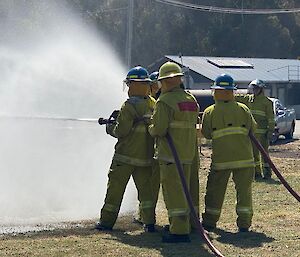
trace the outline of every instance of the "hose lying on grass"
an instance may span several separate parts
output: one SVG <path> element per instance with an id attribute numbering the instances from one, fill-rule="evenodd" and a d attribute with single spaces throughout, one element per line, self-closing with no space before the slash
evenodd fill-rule
<path id="1" fill-rule="evenodd" d="M 197 231 L 198 233 L 204 240 L 207 245 L 213 252 L 217 257 L 224 257 L 220 251 L 213 245 L 203 227 L 196 213 L 188 187 L 185 179 L 183 169 L 178 156 L 173 140 L 169 133 L 167 133 L 166 136 L 167 141 L 170 148 L 173 156 L 175 160 L 176 165 L 179 175 L 183 188 L 186 197 L 191 213 L 192 217 L 195 222 Z"/>
<path id="2" fill-rule="evenodd" d="M 253 133 L 250 130 L 249 135 L 249 136 L 251 140 L 255 145 L 257 148 L 261 153 L 264 159 L 270 166 L 274 172 L 281 182 L 290 193 L 291 194 L 300 202 L 300 195 L 295 191 L 293 189 L 284 178 L 277 168 L 276 167 L 270 158 L 268 154 L 260 143 L 255 137 Z"/>

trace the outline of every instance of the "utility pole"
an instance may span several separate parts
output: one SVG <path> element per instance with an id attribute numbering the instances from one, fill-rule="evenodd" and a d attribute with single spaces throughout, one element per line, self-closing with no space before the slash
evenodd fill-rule
<path id="1" fill-rule="evenodd" d="M 127 25 L 127 32 L 126 49 L 126 55 L 127 67 L 130 68 L 131 66 L 131 59 L 132 47 L 133 29 L 133 14 L 134 4 L 134 0 L 128 0 L 128 8 Z"/>
<path id="2" fill-rule="evenodd" d="M 242 23 L 244 26 L 244 16 L 242 12 Z M 244 0 L 242 0 L 242 11 L 244 8 Z"/>

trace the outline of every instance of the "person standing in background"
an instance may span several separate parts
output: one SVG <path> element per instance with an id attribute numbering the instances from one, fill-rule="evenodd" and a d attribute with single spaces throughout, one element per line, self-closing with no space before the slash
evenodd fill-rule
<path id="1" fill-rule="evenodd" d="M 230 175 L 232 174 L 237 194 L 236 212 L 238 216 L 237 221 L 237 225 L 240 232 L 248 232 L 252 222 L 253 211 L 252 204 L 252 183 L 254 176 L 254 167 L 255 167 L 251 142 L 248 135 L 250 130 L 255 132 L 256 123 L 248 107 L 241 103 L 235 101 L 233 90 L 236 89 L 233 78 L 229 75 L 223 74 L 216 78 L 215 82 L 211 88 L 214 90 L 214 95 L 215 103 L 204 110 L 202 124 L 202 133 L 205 138 L 212 140 L 212 147 L 211 166 L 207 182 L 205 200 L 205 211 L 202 216 L 203 218 L 203 226 L 206 230 L 211 231 L 216 228 L 216 225 L 220 217 L 225 194 Z"/>
<path id="2" fill-rule="evenodd" d="M 257 124 L 257 128 L 255 134 L 255 136 L 264 148 L 267 153 L 269 150 L 269 143 L 272 138 L 273 133 L 275 128 L 275 121 L 272 101 L 264 94 L 265 83 L 261 80 L 256 79 L 251 82 L 248 87 L 250 92 L 252 91 L 254 94 L 238 95 L 235 96 L 236 100 L 243 103 L 247 105 L 251 112 Z M 269 165 L 262 157 L 257 147 L 253 143 L 253 149 L 255 164 L 255 178 L 258 179 L 264 178 L 265 179 L 270 179 L 272 174 L 271 169 Z"/>

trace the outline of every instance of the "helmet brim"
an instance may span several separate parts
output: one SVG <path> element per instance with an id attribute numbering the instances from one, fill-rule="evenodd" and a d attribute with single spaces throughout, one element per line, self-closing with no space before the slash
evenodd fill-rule
<path id="1" fill-rule="evenodd" d="M 127 79 L 123 81 L 130 81 L 143 82 L 151 82 L 151 79 L 148 78 L 144 79 L 135 79 L 131 78 L 133 79 Z"/>
<path id="2" fill-rule="evenodd" d="M 170 74 L 165 76 L 158 77 L 157 81 L 158 80 L 159 81 L 164 79 L 171 78 L 178 76 L 184 76 L 184 74 L 182 73 L 172 73 L 174 74 Z"/>
<path id="3" fill-rule="evenodd" d="M 215 85 L 211 86 L 211 89 L 215 89 L 228 90 L 237 90 L 237 87 L 235 86 L 222 87 L 220 86 Z"/>
<path id="4" fill-rule="evenodd" d="M 255 87 L 264 88 L 267 86 L 265 85 L 261 85 L 253 84 L 249 84 L 248 88 L 253 89 Z"/>

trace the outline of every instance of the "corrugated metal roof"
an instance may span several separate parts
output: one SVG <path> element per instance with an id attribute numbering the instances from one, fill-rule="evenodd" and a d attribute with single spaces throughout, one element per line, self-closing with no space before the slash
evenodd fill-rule
<path id="1" fill-rule="evenodd" d="M 246 58 L 224 57 L 209 57 L 187 56 L 182 56 L 182 61 L 179 56 L 168 55 L 165 57 L 176 62 L 179 64 L 183 61 L 183 65 L 209 79 L 213 81 L 217 76 L 223 73 L 231 75 L 236 82 L 243 82 L 247 83 L 257 78 L 270 83 L 275 83 L 277 82 L 282 83 L 291 81 L 296 82 L 300 82 L 300 60 L 292 59 L 279 59 L 257 58 Z M 253 66 L 253 68 L 247 68 L 243 67 L 239 68 L 224 68 L 218 67 L 207 60 L 215 60 L 217 59 L 229 63 L 233 61 L 233 60 L 240 61 L 247 63 Z"/>

